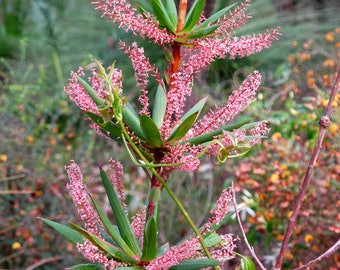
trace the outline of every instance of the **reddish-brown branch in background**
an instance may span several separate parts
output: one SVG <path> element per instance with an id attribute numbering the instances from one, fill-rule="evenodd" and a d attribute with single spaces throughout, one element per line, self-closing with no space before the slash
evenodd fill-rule
<path id="1" fill-rule="evenodd" d="M 310 183 L 313 170 L 321 149 L 326 130 L 330 124 L 330 118 L 329 118 L 332 108 L 332 104 L 334 100 L 336 95 L 340 88 L 340 68 L 339 66 L 337 73 L 336 81 L 332 89 L 329 101 L 324 116 L 322 116 L 319 122 L 319 130 L 317 139 L 312 155 L 310 159 L 304 179 L 302 183 L 301 188 L 294 206 L 293 212 L 290 218 L 289 217 L 288 225 L 286 229 L 278 258 L 275 266 L 272 270 L 280 270 L 282 265 L 284 256 L 288 248 L 288 243 L 291 235 L 295 226 L 296 220 L 299 214 L 302 203 L 306 193 L 308 187 Z"/>
<path id="2" fill-rule="evenodd" d="M 306 269 L 311 266 L 330 256 L 340 249 L 340 238 L 336 243 L 331 246 L 328 250 L 316 258 L 317 259 L 312 260 L 306 264 L 300 267 L 293 269 L 295 270 L 299 270 Z"/>
<path id="3" fill-rule="evenodd" d="M 237 220 L 242 233 L 243 238 L 248 248 L 251 253 L 252 257 L 255 259 L 258 264 L 260 268 L 260 269 L 264 270 L 266 269 L 261 262 L 257 256 L 253 248 L 254 247 L 251 247 L 247 239 L 245 232 L 243 228 L 242 222 L 240 216 L 238 212 L 236 199 L 235 194 L 234 185 L 232 181 L 231 185 L 232 189 L 231 188 L 232 192 L 233 204 L 236 217 Z"/>

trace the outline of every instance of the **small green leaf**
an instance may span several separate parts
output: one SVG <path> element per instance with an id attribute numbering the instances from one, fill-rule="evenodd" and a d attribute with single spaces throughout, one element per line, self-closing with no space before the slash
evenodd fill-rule
<path id="1" fill-rule="evenodd" d="M 73 229 L 65 225 L 43 218 L 40 218 L 42 221 L 54 229 L 67 239 L 69 241 L 74 244 L 81 243 L 83 243 L 84 239 L 84 238 L 80 233 Z"/>
<path id="2" fill-rule="evenodd" d="M 177 13 L 176 4 L 174 0 L 166 0 L 166 5 L 165 7 L 168 15 L 171 21 L 172 25 L 176 26 L 177 25 L 178 17 Z"/>
<path id="3" fill-rule="evenodd" d="M 103 106 L 105 104 L 105 100 L 98 97 L 95 90 L 85 81 L 80 77 L 78 75 L 77 79 L 79 83 L 83 86 L 86 91 L 97 105 L 98 106 Z"/>
<path id="4" fill-rule="evenodd" d="M 113 224 L 112 224 L 108 218 L 100 208 L 91 195 L 90 196 L 90 197 L 95 208 L 105 228 L 109 234 L 115 242 L 125 253 L 131 257 L 133 257 L 136 255 L 129 247 L 119 234 L 117 233 L 116 229 Z"/>
<path id="5" fill-rule="evenodd" d="M 213 140 L 214 137 L 219 135 L 224 131 L 232 131 L 235 129 L 243 128 L 243 124 L 244 125 L 250 121 L 250 119 L 244 119 L 246 120 L 241 120 L 241 121 L 234 124 L 225 126 L 217 130 L 189 139 L 184 142 L 188 142 L 192 145 L 197 145 Z"/>
<path id="6" fill-rule="evenodd" d="M 121 141 L 121 131 L 119 126 L 113 123 L 111 122 L 113 121 L 106 122 L 99 116 L 91 112 L 86 112 L 87 115 L 98 125 L 104 130 L 108 132 L 109 132 L 109 137 L 119 142 Z M 105 132 L 104 133 L 105 135 Z"/>
<path id="7" fill-rule="evenodd" d="M 197 23 L 199 20 L 205 5 L 205 0 L 195 0 L 195 1 L 192 5 L 186 17 L 185 22 L 184 29 L 183 27 L 183 32 L 187 32 L 191 30 Z"/>
<path id="8" fill-rule="evenodd" d="M 193 259 L 191 260 L 184 260 L 182 261 L 177 265 L 170 267 L 169 270 L 198 270 L 204 268 L 212 267 L 220 265 L 220 261 L 219 261 L 215 259 Z"/>
<path id="9" fill-rule="evenodd" d="M 73 223 L 69 223 L 71 227 L 76 230 L 90 241 L 90 242 L 108 255 L 117 260 L 130 263 L 135 263 L 136 261 L 129 256 L 123 251 L 122 251 L 116 247 L 105 241 L 100 238 L 94 234 L 88 231 Z"/>
<path id="10" fill-rule="evenodd" d="M 206 238 L 205 236 L 204 241 L 207 247 L 212 247 L 220 243 L 221 241 L 221 237 L 216 233 L 213 233 L 209 234 Z"/>
<path id="11" fill-rule="evenodd" d="M 172 142 L 177 141 L 184 137 L 192 126 L 196 120 L 198 116 L 198 112 L 196 112 L 194 113 L 185 119 L 185 121 L 180 124 L 170 136 L 167 141 L 168 142 Z"/>
<path id="12" fill-rule="evenodd" d="M 104 269 L 103 265 L 99 264 L 78 264 L 80 265 L 76 265 L 68 268 L 70 270 L 102 270 Z"/>
<path id="13" fill-rule="evenodd" d="M 161 27 L 164 27 L 171 31 L 169 32 L 175 33 L 176 29 L 176 24 L 174 24 L 168 15 L 168 13 L 162 2 L 162 0 L 151 0 L 151 4 L 154 14 L 158 20 Z"/>
<path id="14" fill-rule="evenodd" d="M 231 5 L 226 7 L 219 11 L 215 13 L 208 18 L 200 24 L 195 26 L 192 30 L 194 33 L 197 30 L 202 29 L 208 27 L 210 23 L 214 23 L 215 22 L 221 17 L 229 10 L 237 4 L 238 3 L 235 3 Z"/>
<path id="15" fill-rule="evenodd" d="M 254 263 L 251 259 L 250 257 L 246 256 L 242 256 L 241 261 L 241 269 L 244 270 L 256 270 L 255 264 Z"/>
<path id="16" fill-rule="evenodd" d="M 206 97 L 202 99 L 198 102 L 188 111 L 184 114 L 180 120 L 182 122 L 183 122 L 194 113 L 198 112 L 199 115 L 204 106 L 207 100 L 207 97 Z"/>
<path id="17" fill-rule="evenodd" d="M 108 198 L 115 218 L 117 223 L 117 225 L 121 235 L 125 242 L 135 254 L 141 255 L 141 251 L 132 231 L 129 221 L 119 199 L 117 194 L 114 189 L 105 172 L 101 168 L 100 172 L 101 178 Z"/>
<path id="18" fill-rule="evenodd" d="M 156 124 L 153 121 L 148 115 L 141 115 L 140 120 L 140 125 L 143 132 L 145 136 L 146 140 L 150 146 L 157 147 L 161 147 L 163 146 L 163 142 L 161 136 L 161 135 Z"/>
<path id="19" fill-rule="evenodd" d="M 157 227 L 156 222 L 154 217 L 152 216 L 147 221 L 144 233 L 143 249 L 143 253 L 141 259 L 143 261 L 150 261 L 154 259 L 156 257 L 157 253 Z"/>
<path id="20" fill-rule="evenodd" d="M 122 113 L 124 122 L 130 127 L 132 132 L 134 133 L 140 138 L 144 140 L 145 138 L 145 137 L 142 130 L 140 126 L 140 120 L 138 115 L 133 108 L 128 102 L 124 107 Z"/>
<path id="21" fill-rule="evenodd" d="M 187 37 L 189 39 L 201 38 L 206 37 L 214 33 L 214 31 L 220 26 L 218 25 L 211 25 L 213 26 L 208 26 L 204 28 L 201 28 L 197 30 L 190 33 Z"/>
<path id="22" fill-rule="evenodd" d="M 159 85 L 156 92 L 155 98 L 152 115 L 153 120 L 157 126 L 158 127 L 160 127 L 163 123 L 165 112 L 166 112 L 167 98 L 165 91 L 161 85 Z"/>

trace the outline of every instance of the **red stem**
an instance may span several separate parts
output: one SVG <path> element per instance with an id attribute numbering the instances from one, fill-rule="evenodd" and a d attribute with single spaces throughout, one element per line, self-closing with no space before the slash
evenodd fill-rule
<path id="1" fill-rule="evenodd" d="M 326 110 L 325 115 L 320 118 L 319 125 L 319 130 L 317 140 L 311 157 L 308 166 L 304 179 L 302 183 L 301 188 L 294 206 L 293 212 L 290 218 L 289 217 L 288 225 L 286 229 L 277 262 L 273 270 L 280 270 L 282 265 L 284 256 L 288 248 L 288 243 L 291 235 L 295 226 L 296 220 L 299 214 L 302 204 L 304 198 L 308 187 L 310 183 L 313 170 L 321 149 L 326 130 L 330 124 L 330 118 L 329 118 L 332 108 L 332 104 L 338 91 L 340 87 L 340 67 L 337 72 L 337 75 Z"/>

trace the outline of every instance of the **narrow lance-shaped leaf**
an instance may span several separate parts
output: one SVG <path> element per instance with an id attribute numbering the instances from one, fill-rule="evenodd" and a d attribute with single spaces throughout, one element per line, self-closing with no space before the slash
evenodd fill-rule
<path id="1" fill-rule="evenodd" d="M 78 81 L 84 88 L 93 100 L 97 105 L 97 106 L 101 106 L 105 105 L 105 100 L 98 97 L 94 89 L 85 81 L 80 77 L 78 75 L 77 79 Z"/>
<path id="2" fill-rule="evenodd" d="M 73 266 L 68 268 L 70 270 L 103 270 L 104 268 L 104 266 L 100 264 L 96 264 L 93 263 L 89 264 L 81 264 Z"/>
<path id="3" fill-rule="evenodd" d="M 147 221 L 144 233 L 143 250 L 141 261 L 150 261 L 154 259 L 156 257 L 157 253 L 157 227 L 156 222 L 154 217 L 152 216 Z"/>
<path id="4" fill-rule="evenodd" d="M 176 30 L 176 24 L 173 24 L 172 21 L 168 15 L 168 13 L 162 2 L 162 0 L 151 0 L 151 4 L 154 14 L 158 20 L 160 24 L 160 26 L 167 28 L 169 30 L 174 33 Z"/>
<path id="5" fill-rule="evenodd" d="M 54 229 L 67 239 L 67 240 L 76 245 L 78 243 L 83 243 L 84 239 L 83 235 L 81 234 L 77 231 L 65 225 L 43 218 L 40 218 L 42 221 Z"/>
<path id="6" fill-rule="evenodd" d="M 196 25 L 199 20 L 205 5 L 205 0 L 195 0 L 195 1 L 192 5 L 186 17 L 183 32 L 185 32 L 189 31 Z"/>
<path id="7" fill-rule="evenodd" d="M 242 127 L 244 127 L 242 126 L 250 121 L 250 119 L 244 119 L 246 120 L 241 120 L 241 121 L 231 125 L 227 125 L 217 130 L 201 135 L 191 138 L 185 141 L 184 143 L 189 143 L 192 145 L 197 145 L 211 141 L 215 136 L 219 135 L 224 131 L 233 131 L 234 129 L 238 129 Z"/>
<path id="8" fill-rule="evenodd" d="M 203 28 L 191 33 L 191 34 L 187 36 L 188 39 L 192 39 L 206 37 L 214 33 L 214 31 L 221 25 L 213 25 L 205 28 Z"/>
<path id="9" fill-rule="evenodd" d="M 92 196 L 90 195 L 91 200 L 105 228 L 109 234 L 115 242 L 125 253 L 131 257 L 133 257 L 136 255 L 129 247 L 119 234 L 117 232 L 113 225 L 108 218 L 103 212 L 98 205 L 94 200 Z"/>
<path id="10" fill-rule="evenodd" d="M 108 122 L 104 122 L 104 120 L 99 116 L 95 114 L 90 112 L 86 112 L 87 115 L 98 125 L 104 130 L 108 132 L 110 137 L 119 142 L 120 140 L 121 142 L 121 130 L 119 126 L 115 124 L 110 121 Z"/>
<path id="11" fill-rule="evenodd" d="M 176 4 L 174 0 L 166 0 L 166 5 L 165 7 L 167 11 L 167 13 L 171 21 L 172 25 L 176 26 L 177 25 L 178 17 L 177 13 Z"/>
<path id="12" fill-rule="evenodd" d="M 196 270 L 205 268 L 212 267 L 220 265 L 220 261 L 219 261 L 215 259 L 193 259 L 191 260 L 184 260 L 182 261 L 177 265 L 170 267 L 169 270 Z"/>
<path id="13" fill-rule="evenodd" d="M 182 122 L 183 122 L 190 116 L 194 113 L 198 112 L 199 115 L 204 106 L 206 102 L 207 98 L 208 97 L 206 97 L 202 99 L 193 106 L 188 112 L 184 114 L 180 120 Z"/>
<path id="14" fill-rule="evenodd" d="M 133 259 L 129 256 L 123 251 L 122 251 L 116 247 L 105 241 L 100 238 L 94 234 L 73 223 L 69 223 L 71 227 L 76 230 L 85 237 L 94 245 L 109 256 L 119 261 L 121 261 L 131 263 L 135 263 L 135 260 Z"/>
<path id="15" fill-rule="evenodd" d="M 155 147 L 162 147 L 163 145 L 163 143 L 160 132 L 159 132 L 158 128 L 151 118 L 147 115 L 141 115 L 140 120 L 140 122 L 141 128 L 145 136 L 145 138 L 149 145 Z"/>
<path id="16" fill-rule="evenodd" d="M 244 270 L 256 270 L 256 267 L 254 263 L 251 259 L 250 257 L 246 256 L 242 256 L 241 261 L 241 269 Z"/>
<path id="17" fill-rule="evenodd" d="M 142 130 L 141 129 L 140 124 L 140 120 L 138 115 L 129 103 L 127 103 L 124 107 L 122 113 L 123 117 L 123 121 L 130 127 L 132 132 L 142 139 L 145 139 L 145 137 Z"/>
<path id="18" fill-rule="evenodd" d="M 199 29 L 202 29 L 208 27 L 210 23 L 212 23 L 216 21 L 221 17 L 229 10 L 237 4 L 238 3 L 235 3 L 231 5 L 226 7 L 219 11 L 215 13 L 208 18 L 200 24 L 195 26 L 192 30 L 195 31 Z"/>
<path id="19" fill-rule="evenodd" d="M 165 91 L 161 85 L 159 85 L 156 92 L 155 98 L 152 115 L 153 120 L 157 126 L 158 127 L 159 127 L 163 124 L 164 116 L 166 111 L 167 99 Z"/>
<path id="20" fill-rule="evenodd" d="M 101 168 L 100 172 L 102 181 L 112 209 L 114 215 L 117 223 L 118 228 L 122 237 L 124 240 L 134 253 L 140 256 L 141 252 L 138 244 L 135 238 L 128 219 L 119 199 L 118 196 L 104 171 Z"/>
<path id="21" fill-rule="evenodd" d="M 172 142 L 177 141 L 184 137 L 189 130 L 192 126 L 196 120 L 198 116 L 198 112 L 195 112 L 187 118 L 186 117 L 185 121 L 180 124 L 170 136 L 167 141 L 168 142 Z"/>

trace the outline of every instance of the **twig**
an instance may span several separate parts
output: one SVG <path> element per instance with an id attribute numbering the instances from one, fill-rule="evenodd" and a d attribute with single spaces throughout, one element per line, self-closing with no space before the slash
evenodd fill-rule
<path id="1" fill-rule="evenodd" d="M 26 270 L 31 270 L 35 269 L 40 266 L 45 264 L 48 263 L 60 260 L 67 257 L 63 256 L 53 256 L 55 257 L 46 258 L 41 260 L 26 268 Z"/>
<path id="2" fill-rule="evenodd" d="M 231 182 L 232 192 L 233 204 L 237 220 L 242 233 L 242 235 L 246 244 L 248 248 L 251 253 L 252 257 L 255 259 L 259 266 L 262 270 L 266 270 L 266 269 L 258 258 L 253 248 L 254 247 L 251 247 L 247 239 L 245 232 L 243 228 L 242 222 L 238 212 L 236 199 L 235 194 L 234 186 L 233 182 Z"/>
<path id="3" fill-rule="evenodd" d="M 32 194 L 36 191 L 32 190 L 3 190 L 5 191 L 0 191 L 0 195 L 6 195 L 13 194 L 11 195 L 20 194 Z"/>
<path id="4" fill-rule="evenodd" d="M 306 268 L 311 266 L 318 262 L 319 262 L 324 259 L 330 256 L 336 252 L 336 251 L 340 249 L 340 238 L 338 241 L 325 252 L 315 259 L 300 267 L 299 267 L 292 270 L 297 270 L 306 269 Z"/>
<path id="5" fill-rule="evenodd" d="M 319 122 L 319 130 L 317 140 L 311 157 L 306 171 L 304 179 L 302 183 L 301 188 L 294 206 L 293 212 L 290 218 L 289 217 L 288 225 L 286 229 L 278 258 L 275 266 L 272 270 L 280 270 L 282 265 L 284 256 L 288 248 L 288 243 L 291 235 L 295 226 L 296 220 L 299 214 L 302 203 L 306 193 L 308 187 L 310 183 L 313 170 L 321 149 L 326 130 L 330 125 L 330 116 L 332 108 L 332 104 L 338 91 L 340 87 L 340 67 L 337 72 L 336 80 L 331 92 L 330 98 L 324 116 L 322 116 Z"/>

